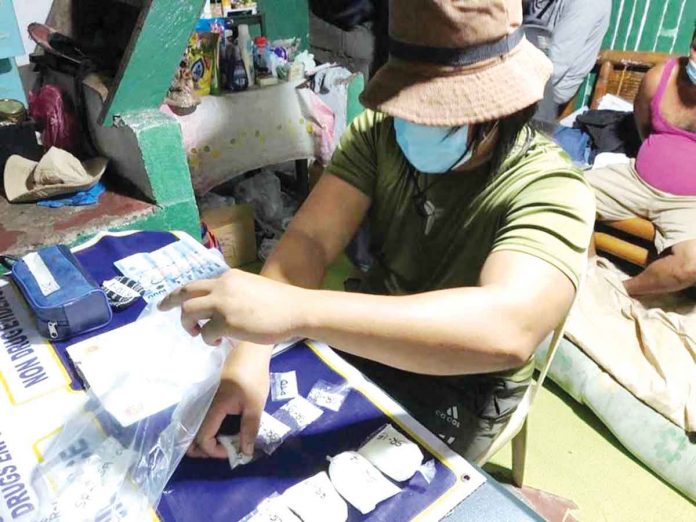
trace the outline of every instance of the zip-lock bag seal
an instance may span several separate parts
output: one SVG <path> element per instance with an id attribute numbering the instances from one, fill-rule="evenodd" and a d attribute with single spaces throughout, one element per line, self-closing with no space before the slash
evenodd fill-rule
<path id="1" fill-rule="evenodd" d="M 9 256 L 0 256 L 0 263 L 11 272 L 12 278 L 21 292 L 35 319 L 41 335 L 53 341 L 64 340 L 99 328 L 108 324 L 112 318 L 112 311 L 105 293 L 65 245 L 53 245 L 28 254 L 21 258 Z"/>

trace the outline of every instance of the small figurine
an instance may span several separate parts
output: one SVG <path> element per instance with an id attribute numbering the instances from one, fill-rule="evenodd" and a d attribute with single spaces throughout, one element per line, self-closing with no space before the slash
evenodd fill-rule
<path id="1" fill-rule="evenodd" d="M 182 60 L 169 89 L 165 102 L 171 109 L 176 114 L 181 116 L 193 113 L 201 102 L 200 98 L 195 92 L 195 86 L 192 74 L 186 60 Z"/>

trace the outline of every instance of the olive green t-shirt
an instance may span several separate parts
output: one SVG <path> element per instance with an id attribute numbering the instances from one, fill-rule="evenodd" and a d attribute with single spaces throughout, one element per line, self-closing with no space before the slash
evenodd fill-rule
<path id="1" fill-rule="evenodd" d="M 355 119 L 343 136 L 326 172 L 345 180 L 372 199 L 368 219 L 371 252 L 375 260 L 364 281 L 363 290 L 371 294 L 402 295 L 443 289 L 478 285 L 483 264 L 492 252 L 504 250 L 523 252 L 548 262 L 568 277 L 576 287 L 585 262 L 595 216 L 594 194 L 581 173 L 558 146 L 539 133 L 526 128 L 494 176 L 488 165 L 476 170 L 434 174 L 408 173 L 411 168 L 396 141 L 392 117 L 367 110 Z M 426 219 L 416 203 L 420 190 L 435 208 L 432 227 L 426 235 Z"/>

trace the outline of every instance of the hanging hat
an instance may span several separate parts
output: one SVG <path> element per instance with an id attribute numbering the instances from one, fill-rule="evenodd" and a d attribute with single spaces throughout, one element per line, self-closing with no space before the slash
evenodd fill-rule
<path id="1" fill-rule="evenodd" d="M 39 200 L 63 194 L 67 194 L 89 189 L 98 182 L 105 170 L 108 162 L 106 158 L 100 157 L 81 162 L 74 156 L 66 151 L 53 146 L 42 158 L 39 162 L 32 161 L 17 155 L 10 156 L 6 163 L 4 173 L 4 183 L 5 191 L 8 201 L 15 203 Z"/>
<path id="2" fill-rule="evenodd" d="M 437 126 L 455 126 L 495 120 L 512 114 L 542 99 L 545 85 L 552 73 L 552 64 L 545 55 L 526 40 L 521 28 L 522 16 L 521 0 L 389 0 L 389 15 L 390 58 L 369 82 L 361 97 L 362 105 L 417 124 Z"/>

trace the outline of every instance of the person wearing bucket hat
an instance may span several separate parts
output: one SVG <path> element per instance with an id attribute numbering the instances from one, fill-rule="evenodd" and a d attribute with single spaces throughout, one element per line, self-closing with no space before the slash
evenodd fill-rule
<path id="1" fill-rule="evenodd" d="M 586 261 L 594 219 L 594 195 L 581 174 L 557 146 L 528 125 L 552 69 L 546 57 L 527 42 L 520 32 L 521 0 L 392 0 L 390 7 L 391 57 L 368 85 L 361 99 L 368 109 L 351 123 L 325 172 L 266 263 L 260 276 L 232 270 L 215 280 L 197 281 L 171 293 L 160 305 L 165 310 L 181 305 L 184 328 L 213 345 L 226 336 L 239 340 L 228 359 L 216 397 L 188 454 L 224 458 L 227 453 L 214 438 L 226 414 L 241 414 L 241 447 L 250 455 L 268 392 L 271 343 L 306 337 L 325 342 L 341 352 L 458 453 L 474 461 L 486 452 L 517 406 L 531 381 L 535 348 L 566 317 Z M 318 291 L 328 266 L 344 249 L 364 220 L 370 227 L 370 247 L 374 260 L 357 293 Z"/>

